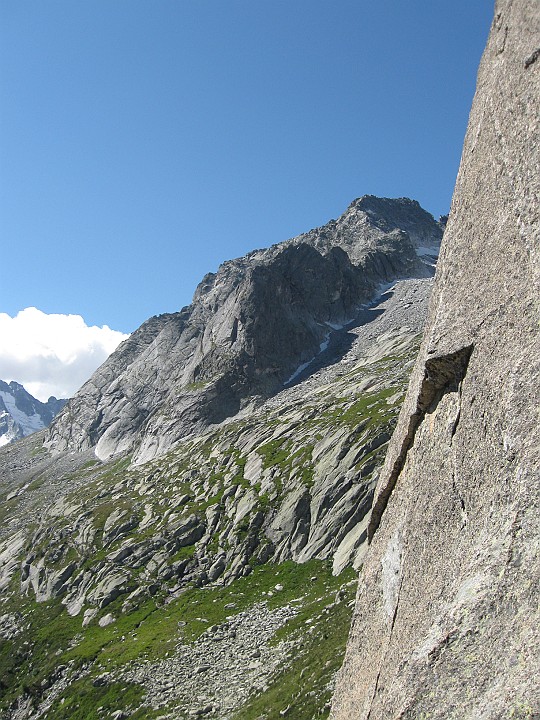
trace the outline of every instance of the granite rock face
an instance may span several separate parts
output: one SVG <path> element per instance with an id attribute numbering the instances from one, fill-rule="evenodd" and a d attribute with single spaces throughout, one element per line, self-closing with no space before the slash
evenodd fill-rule
<path id="1" fill-rule="evenodd" d="M 331 713 L 332 719 L 540 718 L 540 457 L 538 439 L 538 409 L 540 405 L 540 170 L 540 6 L 536 0 L 498 0 L 488 45 L 482 60 L 453 203 L 444 239 L 422 347 L 378 485 L 369 531 L 372 541 L 361 573 L 353 626 Z"/>
<path id="2" fill-rule="evenodd" d="M 56 450 L 93 448 L 102 461 L 126 451 L 135 452 L 136 461 L 144 462 L 168 450 L 178 439 L 235 415 L 250 403 L 255 404 L 275 394 L 294 377 L 299 367 L 313 360 L 326 346 L 333 330 L 355 317 L 361 305 L 372 299 L 380 285 L 402 277 L 430 277 L 433 273 L 443 228 L 417 202 L 406 199 L 391 200 L 366 196 L 354 201 L 338 220 L 286 242 L 223 264 L 216 274 L 207 274 L 198 287 L 191 305 L 176 313 L 151 318 L 118 348 L 69 403 L 51 429 L 47 445 Z"/>

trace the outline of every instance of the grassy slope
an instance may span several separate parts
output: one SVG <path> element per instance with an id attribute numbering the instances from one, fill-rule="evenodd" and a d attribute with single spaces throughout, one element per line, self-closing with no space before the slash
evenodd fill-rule
<path id="1" fill-rule="evenodd" d="M 143 704 L 144 688 L 123 682 L 94 682 L 105 671 L 111 672 L 135 661 L 150 661 L 166 656 L 179 641 L 192 643 L 207 626 L 198 617 L 218 625 L 231 611 L 223 606 L 234 602 L 238 612 L 266 599 L 270 607 L 282 605 L 303 596 L 299 614 L 277 633 L 276 640 L 286 637 L 296 642 L 294 658 L 234 716 L 234 720 L 271 720 L 286 716 L 299 720 L 327 717 L 332 678 L 341 663 L 348 632 L 354 588 L 352 569 L 332 578 L 330 562 L 312 560 L 300 566 L 289 561 L 280 565 L 251 563 L 251 573 L 225 586 L 187 587 L 184 593 L 170 602 L 170 583 L 147 595 L 128 612 L 122 612 L 123 595 L 99 613 L 112 613 L 117 621 L 105 628 L 97 625 L 98 616 L 86 627 L 81 627 L 82 616 L 70 617 L 59 600 L 39 603 L 18 593 L 19 577 L 14 575 L 11 590 L 0 602 L 0 614 L 14 613 L 24 630 L 12 640 L 0 642 L 0 717 L 8 717 L 6 711 L 18 697 L 34 698 L 37 706 L 54 680 L 66 673 L 72 683 L 58 692 L 45 716 L 50 720 L 108 718 L 115 710 L 128 710 L 130 718 L 184 717 L 178 706 L 155 711 Z M 139 469 L 129 467 L 127 458 L 107 466 L 87 465 L 75 479 L 81 482 L 68 500 L 78 506 L 75 514 L 90 511 L 97 532 L 93 547 L 82 556 L 69 531 L 73 518 L 60 514 L 32 548 L 56 569 L 75 559 L 83 569 L 94 566 L 131 536 L 138 540 L 166 531 L 166 513 L 203 514 L 209 506 L 219 504 L 224 491 L 233 484 L 257 492 L 258 500 L 253 512 L 270 510 L 298 481 L 309 488 L 313 482 L 314 465 L 312 455 L 315 444 L 337 429 L 356 432 L 363 441 L 391 430 L 398 412 L 411 358 L 417 349 L 412 344 L 404 350 L 349 370 L 332 386 L 288 406 L 252 420 L 233 422 L 203 438 L 183 442 L 171 453 Z M 128 536 L 121 536 L 105 548 L 101 546 L 104 523 L 113 509 L 124 508 L 141 519 L 149 506 L 158 521 L 144 529 L 136 527 Z M 249 452 L 260 455 L 263 469 L 272 471 L 272 489 L 248 482 L 243 472 Z M 383 445 L 357 458 L 355 467 L 362 476 L 380 461 L 385 450 Z M 235 542 L 243 542 L 250 529 L 248 518 L 237 529 Z M 169 562 L 193 555 L 195 548 L 189 545 L 168 558 Z M 279 581 L 285 589 L 271 597 L 265 595 Z M 340 588 L 344 597 L 340 603 L 332 602 Z M 369 385 L 362 392 L 354 389 L 363 383 Z M 205 552 L 216 549 L 212 539 Z M 135 582 L 138 577 L 139 569 L 132 571 Z M 186 623 L 179 634 L 179 622 Z"/>
<path id="2" fill-rule="evenodd" d="M 287 708 L 296 720 L 327 716 L 325 705 L 330 698 L 332 676 L 340 665 L 351 616 L 355 574 L 350 570 L 337 577 L 332 576 L 327 562 L 311 561 L 302 565 L 289 562 L 278 565 L 263 565 L 226 588 L 190 589 L 174 602 L 164 605 L 159 597 L 148 601 L 134 612 L 119 615 L 117 623 L 103 628 L 95 623 L 81 631 L 80 618 L 70 618 L 58 601 L 38 604 L 31 600 L 10 609 L 24 614 L 29 621 L 23 633 L 12 642 L 4 642 L 0 651 L 0 675 L 3 687 L 2 709 L 23 692 L 37 698 L 47 681 L 61 666 L 68 667 L 72 673 L 82 669 L 86 674 L 62 691 L 47 713 L 48 720 L 92 720 L 110 716 L 115 710 L 127 710 L 133 719 L 152 718 L 164 713 L 141 705 L 143 689 L 135 685 L 116 682 L 94 684 L 98 676 L 136 660 L 152 661 L 166 656 L 178 641 L 193 642 L 210 624 L 219 625 L 232 611 L 225 605 L 235 603 L 235 613 L 248 609 L 256 602 L 266 601 L 270 608 L 281 607 L 300 597 L 299 613 L 276 634 L 275 641 L 286 638 L 295 641 L 296 652 L 290 666 L 282 667 L 265 692 L 255 698 L 234 717 L 240 719 L 281 717 L 279 713 Z M 265 594 L 279 582 L 284 589 L 270 597 Z M 182 717 L 182 708 L 175 708 L 174 704 L 167 709 Z M 342 600 L 334 602 L 336 593 L 341 590 Z"/>

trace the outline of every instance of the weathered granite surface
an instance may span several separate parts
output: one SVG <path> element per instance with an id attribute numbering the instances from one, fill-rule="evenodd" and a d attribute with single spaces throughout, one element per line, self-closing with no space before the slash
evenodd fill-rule
<path id="1" fill-rule="evenodd" d="M 334 720 L 529 718 L 540 718 L 540 457 L 539 448 L 540 366 L 540 164 L 540 5 L 537 0 L 498 0 L 493 25 L 481 66 L 452 207 L 441 253 L 423 344 L 379 483 L 370 528 L 372 539 L 360 577 L 354 622 L 331 716 Z"/>

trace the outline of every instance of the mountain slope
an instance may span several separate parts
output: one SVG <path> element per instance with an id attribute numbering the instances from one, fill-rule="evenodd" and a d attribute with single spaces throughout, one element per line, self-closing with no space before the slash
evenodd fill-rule
<path id="1" fill-rule="evenodd" d="M 336 720 L 519 718 L 540 718 L 540 459 L 538 427 L 540 400 L 539 308 L 540 284 L 539 162 L 540 152 L 540 6 L 536 0 L 498 0 L 493 25 L 483 57 L 423 343 L 379 482 L 369 531 L 372 541 L 361 574 L 353 626 L 331 716 Z"/>
<path id="2" fill-rule="evenodd" d="M 374 485 L 394 423 L 423 322 L 431 280 L 413 280 L 400 282 L 340 332 L 306 377 L 249 413 L 180 441 L 169 452 L 144 465 L 130 465 L 129 456 L 104 464 L 91 451 L 52 454 L 41 446 L 42 433 L 1 450 L 0 519 L 0 661 L 2 718 L 99 719 L 98 707 L 142 719 L 159 715 L 177 719 L 211 706 L 210 717 L 252 720 L 262 716 L 278 720 L 286 709 L 298 720 L 327 716 L 333 676 L 340 663 L 349 625 L 355 586 L 351 565 L 360 561 Z"/>
<path id="3" fill-rule="evenodd" d="M 353 319 L 362 304 L 374 298 L 380 285 L 402 277 L 430 277 L 433 273 L 433 258 L 437 256 L 443 227 L 415 202 L 407 199 L 389 200 L 366 196 L 355 201 L 338 220 L 286 242 L 223 264 L 216 274 L 207 275 L 196 290 L 192 305 L 177 313 L 152 318 L 123 343 L 70 402 L 49 432 L 48 446 L 54 450 L 94 448 L 98 457 L 105 460 L 127 451 L 134 452 L 137 463 L 146 461 L 168 450 L 178 439 L 234 416 L 249 405 L 256 405 L 279 391 L 301 366 L 311 361 L 327 345 L 334 328 Z"/>
<path id="4" fill-rule="evenodd" d="M 41 402 L 28 393 L 22 385 L 13 381 L 9 383 L 0 380 L 0 446 L 7 444 L 49 426 L 53 419 L 60 411 L 67 401 L 50 397 L 46 403 Z"/>
<path id="5" fill-rule="evenodd" d="M 132 383 L 146 403 L 166 390 L 170 416 L 176 412 L 171 374 L 185 372 L 177 354 L 189 333 L 219 332 L 228 315 L 206 300 L 220 297 L 241 314 L 254 296 L 266 321 L 259 328 L 255 314 L 241 343 L 268 343 L 268 355 L 256 358 L 260 367 L 275 371 L 252 375 L 242 409 L 218 424 L 195 423 L 182 438 L 171 433 L 158 454 L 143 464 L 138 444 L 148 428 L 126 417 L 127 439 L 133 452 L 101 462 L 88 438 L 74 451 L 69 433 L 63 450 L 42 445 L 44 432 L 0 450 L 0 710 L 3 720 L 97 720 L 103 717 L 180 718 L 204 714 L 222 720 L 278 720 L 286 714 L 298 720 L 327 717 L 334 676 L 342 658 L 354 596 L 354 567 L 361 562 L 374 486 L 400 404 L 425 317 L 432 278 L 400 280 L 376 296 L 376 284 L 398 271 L 429 276 L 441 228 L 412 201 L 379 201 L 386 215 L 367 216 L 376 199 L 360 199 L 349 209 L 351 225 L 358 224 L 359 242 L 348 249 L 358 265 L 319 231 L 310 233 L 320 250 L 299 238 L 221 269 L 216 278 L 204 282 L 183 326 L 181 314 L 154 319 L 138 331 L 80 392 L 80 404 L 95 390 L 96 403 L 111 403 L 95 416 L 95 441 L 113 409 L 121 414 L 123 383 Z M 276 315 L 290 314 L 289 322 L 311 345 L 291 363 L 288 348 L 274 349 L 262 330 L 270 324 L 279 344 L 280 324 L 272 320 L 271 289 L 279 287 L 303 301 L 278 307 Z M 394 232 L 388 208 L 402 209 L 417 230 Z M 329 287 L 340 288 L 337 296 L 324 289 L 319 300 L 311 271 L 321 272 Z M 205 357 L 198 341 L 191 347 L 201 366 L 215 360 L 212 343 Z M 71 404 L 51 434 L 58 439 L 68 417 L 79 407 Z M 193 408 L 208 401 L 197 386 L 191 389 Z M 372 275 L 359 273 L 362 253 L 371 258 Z M 232 283 L 240 270 L 251 280 Z M 106 394 L 95 389 L 109 376 Z M 384 259 L 380 247 L 390 247 L 390 259 Z M 182 406 L 185 388 L 175 396 Z"/>

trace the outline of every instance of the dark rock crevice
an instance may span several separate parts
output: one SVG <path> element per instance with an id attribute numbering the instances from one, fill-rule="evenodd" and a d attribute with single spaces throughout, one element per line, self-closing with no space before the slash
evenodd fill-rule
<path id="1" fill-rule="evenodd" d="M 524 64 L 525 68 L 526 69 L 527 69 L 537 61 L 540 56 L 540 47 L 539 47 L 526 59 Z"/>
<path id="2" fill-rule="evenodd" d="M 400 451 L 390 473 L 386 485 L 379 494 L 374 504 L 368 529 L 368 538 L 370 542 L 378 527 L 398 478 L 405 464 L 408 452 L 412 446 L 417 432 L 427 412 L 433 412 L 444 395 L 450 392 L 456 392 L 465 377 L 470 359 L 474 346 L 470 344 L 452 353 L 430 358 L 425 361 L 424 375 L 418 395 L 415 412 L 410 416 L 407 428 Z M 452 428 L 452 436 L 455 433 L 459 419 L 459 412 Z"/>

